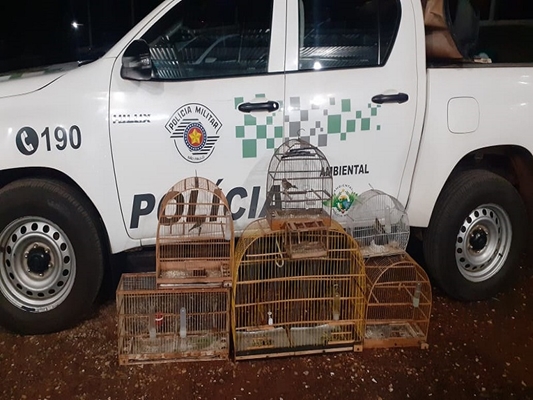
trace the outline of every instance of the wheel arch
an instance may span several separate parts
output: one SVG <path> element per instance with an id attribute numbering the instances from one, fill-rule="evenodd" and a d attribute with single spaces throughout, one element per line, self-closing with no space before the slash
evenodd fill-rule
<path id="1" fill-rule="evenodd" d="M 512 184 L 518 191 L 527 209 L 529 220 L 533 223 L 533 155 L 528 149 L 517 145 L 500 145 L 496 146 L 489 146 L 473 150 L 460 158 L 450 170 L 448 174 L 438 179 L 439 174 L 433 175 L 425 173 L 430 164 L 424 168 L 417 166 L 422 169 L 417 172 L 413 181 L 410 196 L 406 206 L 418 237 L 429 224 L 435 210 L 435 206 L 442 194 L 445 187 L 460 173 L 467 170 L 478 169 L 488 170 L 501 176 Z M 437 175 L 437 181 L 434 180 Z"/>
<path id="2" fill-rule="evenodd" d="M 508 181 L 516 188 L 525 204 L 528 214 L 530 223 L 533 221 L 533 156 L 530 151 L 523 147 L 514 145 L 503 145 L 481 148 L 473 151 L 464 156 L 456 165 L 448 176 L 443 188 L 459 173 L 466 170 L 477 169 L 481 169 L 489 171 L 499 175 Z"/>
<path id="3" fill-rule="evenodd" d="M 28 178 L 55 180 L 74 188 L 87 201 L 91 208 L 90 212 L 99 218 L 97 223 L 102 239 L 102 243 L 106 253 L 103 257 L 108 258 L 111 254 L 111 246 L 108 233 L 100 213 L 94 203 L 83 189 L 69 176 L 62 172 L 55 169 L 42 167 L 29 167 L 25 168 L 21 168 L 9 169 L 0 171 L 0 188 L 1 188 L 13 182 Z"/>

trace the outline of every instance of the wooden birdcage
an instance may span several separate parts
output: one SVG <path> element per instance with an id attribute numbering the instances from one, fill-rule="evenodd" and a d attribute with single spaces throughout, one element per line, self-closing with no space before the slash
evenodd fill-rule
<path id="1" fill-rule="evenodd" d="M 427 274 L 407 253 L 389 256 L 375 257 L 366 260 L 367 294 L 366 328 L 364 344 L 365 348 L 387 347 L 426 346 L 432 303 L 432 297 L 431 286 Z"/>
<path id="2" fill-rule="evenodd" d="M 118 345 L 119 365 L 133 364 L 222 359 L 229 359 L 230 307 L 230 288 L 217 287 L 157 289 L 155 273 L 143 273 L 141 274 L 123 274 L 116 293 L 118 320 Z"/>
<path id="3" fill-rule="evenodd" d="M 327 257 L 329 245 L 328 243 L 329 233 L 329 227 L 325 225 L 323 220 L 302 219 L 298 221 L 290 221 L 285 224 L 285 228 L 284 249 L 288 257 L 295 259 L 299 259 L 323 257 Z"/>
<path id="4" fill-rule="evenodd" d="M 236 272 L 234 276 L 232 304 L 233 336 L 236 359 L 262 358 L 300 354 L 361 350 L 364 331 L 365 289 L 364 263 L 355 240 L 334 221 L 327 231 L 327 255 L 322 257 L 291 258 L 285 250 L 285 231 L 271 230 L 267 219 L 252 222 L 244 231 L 238 242 L 236 250 Z"/>
<path id="5" fill-rule="evenodd" d="M 333 182 L 330 165 L 325 156 L 318 148 L 302 140 L 288 140 L 278 148 L 272 158 L 268 169 L 267 182 L 267 218 L 272 230 L 283 229 L 287 222 L 302 220 L 321 220 L 323 225 L 329 226 L 331 222 L 331 198 L 333 190 Z"/>
<path id="6" fill-rule="evenodd" d="M 364 257 L 381 256 L 404 253 L 409 240 L 410 228 L 407 214 L 404 207 L 397 199 L 378 190 L 373 189 L 365 192 L 360 195 L 353 206 L 349 209 L 345 224 L 346 229 L 358 242 Z"/>
<path id="7" fill-rule="evenodd" d="M 202 177 L 190 177 L 179 182 L 172 187 L 162 201 L 159 216 L 156 247 L 156 265 L 157 281 L 159 285 L 166 286 L 195 283 L 204 284 L 230 284 L 234 250 L 234 234 L 232 214 L 226 198 L 220 189 L 212 182 Z"/>

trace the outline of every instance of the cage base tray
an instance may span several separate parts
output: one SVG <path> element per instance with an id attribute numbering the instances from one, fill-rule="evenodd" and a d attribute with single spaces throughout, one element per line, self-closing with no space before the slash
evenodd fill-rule
<path id="1" fill-rule="evenodd" d="M 283 357 L 300 355 L 355 351 L 360 351 L 360 345 L 354 341 L 353 333 L 342 330 L 351 325 L 350 323 L 340 324 L 328 324 L 306 327 L 293 327 L 287 330 L 281 327 L 275 327 L 260 328 L 250 331 L 237 332 L 237 339 L 235 356 L 237 360 Z"/>
<path id="2" fill-rule="evenodd" d="M 289 209 L 285 210 L 277 210 L 272 213 L 270 220 L 270 226 L 273 231 L 285 229 L 288 224 L 291 224 L 301 230 L 313 230 L 331 226 L 331 216 L 326 213 L 323 209 L 311 209 L 307 210 L 303 209 L 298 209 L 294 210 Z"/>
<path id="3" fill-rule="evenodd" d="M 360 247 L 361 253 L 364 258 L 379 257 L 396 255 L 406 253 L 403 249 L 395 245 L 386 244 L 384 245 L 378 245 L 362 246 Z"/>
<path id="4" fill-rule="evenodd" d="M 236 352 L 235 357 L 236 360 L 266 359 L 271 358 L 275 358 L 310 355 L 317 354 L 347 352 L 360 351 L 357 345 L 352 344 L 348 345 L 325 347 L 313 347 L 294 348 L 276 349 L 269 351 L 244 351 Z"/>
<path id="5" fill-rule="evenodd" d="M 377 324 L 367 323 L 364 342 L 364 348 L 378 348 L 401 347 L 417 347 L 426 342 L 427 338 L 417 325 L 409 322 L 402 322 L 404 323 Z"/>
<path id="6" fill-rule="evenodd" d="M 229 262 L 225 260 L 188 260 L 186 261 L 171 261 L 161 262 L 158 270 L 157 281 L 158 285 L 165 284 L 209 283 L 215 283 L 227 281 L 231 281 Z"/>
<path id="7" fill-rule="evenodd" d="M 119 365 L 127 365 L 153 363 L 184 362 L 193 361 L 227 360 L 229 357 L 229 348 L 226 337 L 220 338 L 215 338 L 202 336 L 196 337 L 190 337 L 182 339 L 174 335 L 153 338 L 147 337 L 138 337 L 130 338 L 124 345 L 123 352 L 119 356 Z"/>
<path id="8" fill-rule="evenodd" d="M 300 243 L 291 243 L 286 250 L 288 255 L 292 259 L 298 259 L 315 258 L 326 257 L 328 254 L 328 250 L 323 242 L 302 242 Z"/>

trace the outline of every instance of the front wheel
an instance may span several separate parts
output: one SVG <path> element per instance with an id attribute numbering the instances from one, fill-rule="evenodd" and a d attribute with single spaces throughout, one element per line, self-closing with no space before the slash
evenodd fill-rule
<path id="1" fill-rule="evenodd" d="M 527 234 L 527 214 L 521 198 L 516 189 L 506 180 L 500 176 L 485 170 L 472 170 L 460 173 L 446 185 L 437 202 L 428 228 L 424 236 L 424 255 L 430 274 L 437 285 L 453 298 L 469 301 L 486 299 L 503 290 L 512 279 L 517 269 L 520 256 L 525 246 Z"/>
<path id="2" fill-rule="evenodd" d="M 98 292 L 102 279 L 104 267 L 104 257 L 97 219 L 88 201 L 72 188 L 58 181 L 39 179 L 26 179 L 9 184 L 0 190 L 0 300 L 0 321 L 3 326 L 17 333 L 28 334 L 48 333 L 64 329 L 78 322 L 89 310 Z"/>

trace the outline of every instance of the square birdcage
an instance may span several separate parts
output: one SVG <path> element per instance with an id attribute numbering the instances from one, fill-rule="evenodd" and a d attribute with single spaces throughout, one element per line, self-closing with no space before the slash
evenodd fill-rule
<path id="1" fill-rule="evenodd" d="M 330 164 L 323 153 L 316 147 L 301 139 L 287 141 L 276 150 L 270 162 L 267 175 L 267 201 L 266 206 L 267 218 L 272 230 L 283 229 L 287 222 L 305 219 L 321 220 L 323 224 L 329 226 L 331 222 L 331 198 L 333 191 L 333 182 Z"/>
<path id="2" fill-rule="evenodd" d="M 156 245 L 156 269 L 158 284 L 162 286 L 169 286 L 195 283 L 202 284 L 230 284 L 234 247 L 234 235 L 232 214 L 226 198 L 221 190 L 212 182 L 202 177 L 190 177 L 177 183 L 171 188 L 163 199 L 160 209 Z"/>
<path id="3" fill-rule="evenodd" d="M 118 320 L 118 347 L 119 365 L 133 364 L 222 359 L 229 359 L 230 309 L 230 288 L 202 288 L 156 289 L 156 275 L 152 273 L 142 273 L 138 274 L 123 274 L 116 293 Z"/>
<path id="4" fill-rule="evenodd" d="M 285 249 L 285 231 L 272 231 L 266 219 L 252 222 L 244 231 L 236 249 L 236 272 L 234 276 L 232 306 L 233 336 L 236 359 L 264 358 L 302 354 L 361 350 L 364 331 L 365 288 L 364 264 L 356 242 L 335 221 L 327 230 L 327 252 L 325 256 L 309 254 L 305 257 L 291 258 Z"/>
<path id="5" fill-rule="evenodd" d="M 366 326 L 364 348 L 389 347 L 426 346 L 432 303 L 432 295 L 430 282 L 425 271 L 406 253 L 394 255 L 366 259 L 367 295 Z"/>
<path id="6" fill-rule="evenodd" d="M 365 192 L 358 196 L 352 206 L 348 211 L 344 224 L 347 232 L 351 234 L 359 244 L 364 258 L 377 256 L 381 256 L 404 253 L 408 243 L 410 232 L 410 228 L 406 211 L 402 204 L 395 198 L 379 190 L 372 189 Z"/>
<path id="7" fill-rule="evenodd" d="M 329 230 L 322 220 L 312 220 L 303 219 L 296 221 L 290 221 L 285 224 L 285 229 L 284 248 L 289 258 L 294 259 L 314 258 L 327 256 L 328 252 L 328 242 Z"/>

